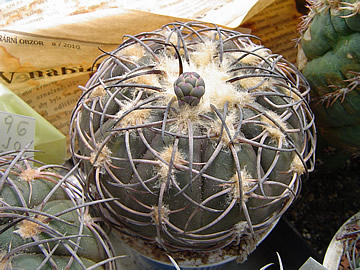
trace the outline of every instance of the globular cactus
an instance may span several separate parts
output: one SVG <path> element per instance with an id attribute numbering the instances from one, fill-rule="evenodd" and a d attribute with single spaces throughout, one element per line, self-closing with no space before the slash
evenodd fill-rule
<path id="1" fill-rule="evenodd" d="M 24 155 L 24 151 L 20 152 L 8 152 L 0 154 L 0 269 L 27 269 L 31 270 L 38 269 L 116 269 L 114 262 L 118 257 L 114 256 L 114 251 L 106 233 L 102 230 L 95 218 L 91 218 L 89 206 L 96 202 L 85 202 L 81 189 L 68 179 L 72 171 L 68 171 L 60 166 L 40 164 Z"/>
<path id="2" fill-rule="evenodd" d="M 320 135 L 331 147 L 349 154 L 358 154 L 360 150 L 360 97 L 359 93 L 360 87 L 360 56 L 358 48 L 360 40 L 360 2 L 356 0 L 336 1 L 324 0 L 308 1 L 309 13 L 305 16 L 300 26 L 301 35 L 299 39 L 298 67 L 302 72 L 311 86 L 311 108 L 315 115 L 317 129 Z"/>
<path id="3" fill-rule="evenodd" d="M 113 198 L 117 200 L 101 204 L 103 216 L 136 248 L 147 255 L 169 261 L 165 254 L 169 254 L 181 264 L 184 259 L 201 257 L 204 261 L 214 257 L 239 256 L 239 261 L 244 260 L 289 206 L 298 193 L 301 175 L 313 169 L 315 138 L 314 119 L 307 102 L 309 87 L 304 78 L 291 63 L 259 44 L 257 37 L 225 29 L 212 25 L 191 22 L 168 24 L 157 30 L 132 36 L 126 35 L 125 40 L 117 49 L 100 57 L 107 57 L 100 65 L 97 71 L 83 88 L 83 93 L 73 112 L 71 123 L 71 149 L 74 162 L 83 161 L 82 169 L 87 176 L 89 193 L 100 199 Z"/>

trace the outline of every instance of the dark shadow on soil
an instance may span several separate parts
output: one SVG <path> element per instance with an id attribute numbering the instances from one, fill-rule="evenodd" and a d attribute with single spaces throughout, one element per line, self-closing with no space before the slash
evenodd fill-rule
<path id="1" fill-rule="evenodd" d="M 316 170 L 310 174 L 309 178 L 303 181 L 303 186 L 299 197 L 291 206 L 285 214 L 285 218 L 291 223 L 307 242 L 313 250 L 318 253 L 321 263 L 329 243 L 340 227 L 345 221 L 360 210 L 360 157 L 352 159 L 340 168 L 332 172 L 324 172 Z"/>

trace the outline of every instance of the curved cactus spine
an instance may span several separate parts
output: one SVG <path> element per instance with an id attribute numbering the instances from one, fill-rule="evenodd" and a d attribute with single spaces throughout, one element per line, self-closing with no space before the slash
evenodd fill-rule
<path id="1" fill-rule="evenodd" d="M 167 252 L 178 262 L 179 250 L 186 257 L 190 251 L 198 255 L 216 253 L 219 248 L 243 259 L 254 249 L 261 235 L 270 229 L 291 203 L 299 190 L 301 174 L 313 170 L 315 137 L 314 117 L 307 103 L 309 87 L 306 81 L 292 64 L 255 42 L 255 37 L 210 25 L 191 22 L 169 24 L 153 32 L 129 36 L 115 51 L 104 54 L 107 58 L 102 62 L 94 75 L 83 88 L 83 93 L 73 113 L 71 123 L 71 149 L 74 161 L 83 161 L 83 168 L 88 180 L 88 192 L 100 198 L 116 198 L 116 200 L 99 205 L 103 214 L 110 223 L 126 234 L 136 238 L 139 244 L 142 240 Z M 193 77 L 191 85 L 181 86 L 188 76 Z M 174 102 L 189 93 L 193 96 L 186 101 Z M 179 72 L 179 56 L 183 66 Z"/>
<path id="2" fill-rule="evenodd" d="M 80 178 L 76 178 L 76 181 L 70 181 L 70 176 L 75 177 L 76 166 L 69 170 L 64 167 L 56 165 L 44 165 L 23 155 L 26 151 L 18 152 L 14 151 L 0 154 L 0 173 L 1 177 L 0 202 L 0 266 L 6 269 L 110 269 L 116 269 L 114 260 L 119 259 L 115 255 L 111 244 L 106 234 L 97 223 L 97 219 L 90 216 L 90 206 L 99 203 L 99 201 L 86 201 L 82 191 L 77 185 L 82 182 Z M 30 163 L 37 163 L 36 167 Z"/>

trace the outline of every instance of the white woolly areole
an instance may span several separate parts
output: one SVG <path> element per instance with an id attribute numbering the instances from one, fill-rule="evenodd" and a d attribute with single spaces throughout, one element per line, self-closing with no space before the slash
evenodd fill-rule
<path id="1" fill-rule="evenodd" d="M 245 45 L 244 50 L 251 52 L 249 53 L 240 52 L 235 56 L 239 57 L 243 57 L 240 61 L 245 64 L 252 65 L 257 65 L 264 61 L 263 58 L 266 59 L 271 53 L 270 49 L 264 47 L 259 45 L 254 44 L 250 44 L 246 46 Z"/>
<path id="2" fill-rule="evenodd" d="M 152 206 L 151 215 L 151 216 L 153 220 L 156 225 L 160 225 L 160 223 L 164 223 L 164 220 L 167 220 L 170 213 L 170 211 L 167 205 L 163 205 L 160 210 L 161 219 L 159 216 L 159 207 L 157 206 Z"/>
<path id="3" fill-rule="evenodd" d="M 97 86 L 92 92 L 91 90 L 90 99 L 101 98 L 105 96 L 106 95 L 106 91 L 102 85 Z"/>
<path id="4" fill-rule="evenodd" d="M 124 101 L 121 106 L 121 109 L 116 115 L 119 120 L 121 116 L 122 117 L 120 121 L 118 122 L 117 127 L 120 128 L 125 128 L 130 126 L 134 126 L 138 124 L 142 124 L 149 118 L 150 114 L 150 110 L 146 109 L 134 109 L 136 105 L 132 102 L 130 102 Z"/>
<path id="5" fill-rule="evenodd" d="M 199 66 L 204 66 L 208 65 L 213 62 L 213 57 L 216 55 L 217 51 L 216 42 L 207 41 L 206 42 L 200 45 L 201 46 L 196 46 L 196 50 L 191 54 L 191 61 L 194 65 Z"/>
<path id="6" fill-rule="evenodd" d="M 145 55 L 145 49 L 140 44 L 136 43 L 134 45 L 128 46 L 120 50 L 116 55 L 120 57 L 134 61 L 137 61 Z"/>
<path id="7" fill-rule="evenodd" d="M 102 169 L 105 165 L 105 163 L 110 163 L 111 161 L 111 150 L 105 145 L 99 154 L 98 149 L 90 154 L 90 156 L 89 160 L 92 165 L 96 167 L 102 167 Z M 97 144 L 97 147 L 100 147 L 101 143 Z"/>
<path id="8" fill-rule="evenodd" d="M 154 74 L 142 74 L 144 75 L 132 77 L 126 81 L 130 83 L 141 84 L 145 84 L 159 87 L 160 85 L 158 78 L 158 75 Z M 141 89 L 144 91 L 151 92 L 154 90 L 148 89 Z"/>
<path id="9" fill-rule="evenodd" d="M 38 171 L 36 169 L 30 168 L 28 168 L 22 172 L 19 177 L 24 181 L 29 182 L 30 182 L 35 179 L 36 175 L 37 177 Z"/>
<path id="10" fill-rule="evenodd" d="M 231 183 L 225 184 L 224 183 L 224 188 L 228 188 L 230 187 L 232 188 L 231 197 L 230 199 L 236 198 L 239 202 L 242 194 L 243 194 L 242 199 L 246 202 L 249 198 L 250 196 L 246 193 L 249 193 L 256 184 L 254 180 L 248 172 L 245 166 L 241 171 L 241 187 L 240 184 L 239 177 L 237 171 L 231 179 Z"/>
<path id="11" fill-rule="evenodd" d="M 159 160 L 159 168 L 157 171 L 160 177 L 161 182 L 162 181 L 167 179 L 169 172 L 169 164 L 170 164 L 173 152 L 173 146 L 166 146 L 159 154 L 161 158 L 164 162 L 163 162 Z M 184 162 L 184 158 L 182 153 L 176 149 L 172 162 L 174 163 L 172 164 L 180 164 Z M 172 170 L 176 170 L 173 167 Z"/>
<path id="12" fill-rule="evenodd" d="M 227 114 L 225 121 L 225 125 L 226 123 L 227 130 L 225 130 L 225 128 L 220 120 L 213 122 L 210 129 L 211 133 L 217 135 L 216 139 L 217 138 L 219 138 L 221 133 L 221 140 L 224 144 L 226 146 L 230 143 L 233 138 L 235 134 L 236 130 L 233 124 L 237 122 L 238 118 L 236 113 L 232 113 L 228 115 Z"/>
<path id="13" fill-rule="evenodd" d="M 291 171 L 292 171 L 300 175 L 304 173 L 305 172 L 305 168 L 303 163 L 298 155 L 295 155 L 293 160 L 291 164 Z"/>
<path id="14" fill-rule="evenodd" d="M 25 219 L 18 224 L 17 230 L 16 230 L 13 232 L 17 234 L 23 239 L 27 239 L 31 237 L 34 237 L 41 233 L 43 229 L 44 229 L 42 225 L 39 224 L 32 221 L 28 220 Z M 41 216 L 35 216 L 34 219 L 40 222 L 47 223 L 47 217 L 43 216 L 39 215 Z"/>
<path id="15" fill-rule="evenodd" d="M 282 118 L 276 113 L 272 111 L 268 111 L 266 112 L 270 118 L 266 117 L 268 116 L 263 116 L 261 117 L 261 121 L 262 121 L 268 125 L 263 125 L 263 127 L 275 141 L 281 141 L 286 144 L 285 135 L 277 125 L 278 125 L 284 130 L 288 130 L 287 129 L 286 121 L 285 123 Z"/>
<path id="16" fill-rule="evenodd" d="M 238 222 L 235 226 L 235 229 L 239 237 L 240 237 L 246 232 L 248 225 L 246 221 L 242 221 Z"/>

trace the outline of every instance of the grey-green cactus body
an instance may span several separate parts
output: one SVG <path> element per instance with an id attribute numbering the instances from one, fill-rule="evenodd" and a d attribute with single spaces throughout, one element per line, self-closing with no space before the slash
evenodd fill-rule
<path id="1" fill-rule="evenodd" d="M 113 202 L 103 205 L 103 212 L 107 219 L 122 231 L 157 245 L 167 251 L 191 250 L 196 251 L 209 251 L 238 244 L 244 238 L 267 228 L 277 220 L 289 205 L 298 192 L 300 175 L 312 169 L 312 163 L 315 138 L 312 114 L 309 110 L 306 100 L 309 89 L 307 83 L 290 63 L 261 46 L 252 42 L 250 36 L 227 30 L 221 30 L 211 25 L 174 23 L 153 32 L 130 37 L 102 63 L 96 73 L 84 88 L 84 93 L 73 113 L 71 133 L 73 157 L 84 161 L 83 169 L 88 176 L 90 190 L 95 196 L 117 199 Z M 183 65 L 183 73 L 179 65 L 179 54 Z M 175 44 L 177 51 L 172 47 L 169 43 Z"/>

